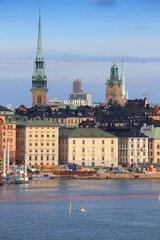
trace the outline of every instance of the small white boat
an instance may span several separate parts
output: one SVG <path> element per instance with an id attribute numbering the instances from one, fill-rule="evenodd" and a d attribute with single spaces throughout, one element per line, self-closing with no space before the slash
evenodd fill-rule
<path id="1" fill-rule="evenodd" d="M 80 208 L 76 211 L 80 212 L 84 212 L 87 211 L 83 208 Z"/>

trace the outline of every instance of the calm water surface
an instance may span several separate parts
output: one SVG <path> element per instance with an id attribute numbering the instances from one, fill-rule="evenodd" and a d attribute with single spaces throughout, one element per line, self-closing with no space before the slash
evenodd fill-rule
<path id="1" fill-rule="evenodd" d="M 94 240 L 121 240 L 125 239 L 130 240 L 152 240 L 160 240 L 160 204 L 157 196 L 143 196 L 138 198 L 134 197 L 126 198 L 81 198 L 72 199 L 72 213 L 69 212 L 69 206 L 70 200 L 65 198 L 59 199 L 43 199 L 21 200 L 16 200 L 0 201 L 0 239 L 11 240 L 52 240 L 77 240 L 81 239 Z M 89 195 L 93 196 L 110 195 L 145 194 L 160 194 L 160 180 L 136 180 L 56 180 L 40 182 L 33 182 L 28 185 L 22 185 L 0 186 L 0 197 L 39 196 L 57 196 L 61 195 L 66 196 L 84 196 Z M 85 207 L 86 213 L 81 213 L 76 210 L 81 207 Z"/>

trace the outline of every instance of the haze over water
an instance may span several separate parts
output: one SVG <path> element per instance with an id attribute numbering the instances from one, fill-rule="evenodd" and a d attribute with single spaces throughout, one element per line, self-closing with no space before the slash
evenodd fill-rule
<path id="1" fill-rule="evenodd" d="M 33 182 L 28 185 L 13 185 L 0 187 L 0 198 L 5 197 L 17 197 L 17 200 L 0 201 L 0 215 L 1 213 L 0 224 L 1 228 L 0 235 L 0 239 L 25 240 L 31 239 L 40 240 L 44 239 L 49 240 L 54 239 L 59 240 L 63 239 L 68 240 L 80 239 L 95 240 L 99 239 L 108 240 L 134 239 L 138 240 L 143 239 L 148 240 L 152 239 L 156 240 L 160 240 L 160 230 L 159 228 L 160 216 L 159 212 L 160 208 L 160 204 L 158 200 L 158 195 L 160 191 L 160 180 L 136 180 L 58 180 L 46 181 L 41 184 L 38 182 Z M 45 199 L 40 197 L 42 196 L 66 196 L 69 198 L 61 198 Z M 35 197 L 39 196 L 39 199 L 18 199 L 18 197 L 28 197 L 30 196 Z M 72 197 L 72 213 L 69 212 L 70 196 Z M 81 207 L 85 208 L 87 212 L 81 213 L 76 210 Z M 77 196 L 94 196 L 94 198 L 73 198 Z M 107 196 L 112 198 L 96 198 L 96 196 Z M 141 197 L 136 197 L 136 194 L 145 194 Z M 124 194 L 130 197 L 123 198 Z M 116 199 L 111 197 L 116 195 Z"/>

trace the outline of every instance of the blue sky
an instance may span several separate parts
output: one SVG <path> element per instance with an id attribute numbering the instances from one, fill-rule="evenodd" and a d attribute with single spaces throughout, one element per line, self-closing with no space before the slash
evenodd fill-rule
<path id="1" fill-rule="evenodd" d="M 12 104 L 15 108 L 22 104 L 31 107 L 31 82 L 36 52 L 38 24 L 39 6 L 41 8 L 42 34 L 43 53 L 46 64 L 46 71 L 48 79 L 48 99 L 52 99 L 56 97 L 63 100 L 68 98 L 70 93 L 72 93 L 72 82 L 77 78 L 81 80 L 83 90 L 91 94 L 93 102 L 105 102 L 105 83 L 110 74 L 110 68 L 114 61 L 119 65 L 119 75 L 121 75 L 121 59 L 124 58 L 125 79 L 130 99 L 143 98 L 143 93 L 148 93 L 149 102 L 160 102 L 159 92 L 160 82 L 160 1 L 158 0 L 43 0 L 39 1 L 35 0 L 0 0 L 0 7 L 1 11 L 0 18 L 0 28 L 1 32 L 0 51 L 0 105 Z"/>

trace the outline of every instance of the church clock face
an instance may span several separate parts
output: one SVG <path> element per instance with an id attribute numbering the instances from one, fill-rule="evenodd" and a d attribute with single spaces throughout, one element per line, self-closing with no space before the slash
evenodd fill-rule
<path id="1" fill-rule="evenodd" d="M 109 86 L 112 87 L 113 87 L 113 83 L 110 83 Z"/>

